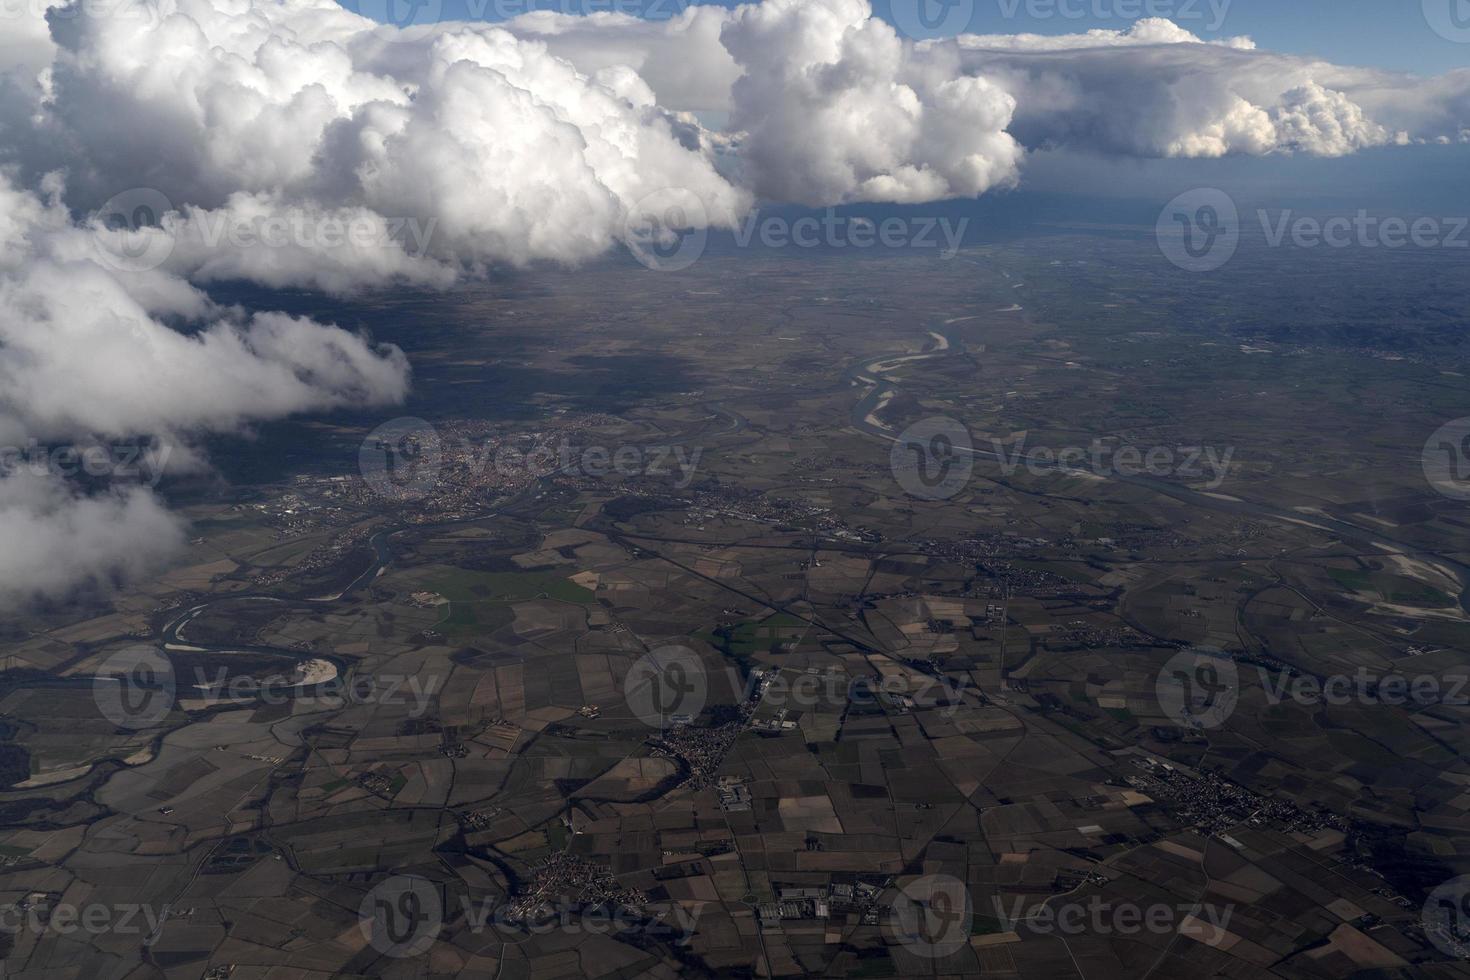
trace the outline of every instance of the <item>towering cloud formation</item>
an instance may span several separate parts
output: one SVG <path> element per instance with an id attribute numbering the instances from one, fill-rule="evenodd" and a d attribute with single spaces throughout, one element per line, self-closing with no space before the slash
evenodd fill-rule
<path id="1" fill-rule="evenodd" d="M 1018 109 L 1011 130 L 1029 147 L 1062 147 L 1133 156 L 1200 157 L 1298 151 L 1334 157 L 1391 141 L 1397 135 L 1371 118 L 1346 90 L 1366 89 L 1381 81 L 1381 75 L 1340 69 L 1318 62 L 1257 51 L 1247 38 L 1208 44 L 1166 21 L 1141 21 L 1127 32 L 1103 31 L 1053 38 L 964 36 L 956 41 L 963 70 L 983 74 L 1017 97 Z"/>
<path id="2" fill-rule="evenodd" d="M 643 199 L 674 186 L 698 196 L 710 221 L 731 222 L 756 199 L 822 204 L 856 201 L 914 202 L 977 194 L 1018 181 L 1027 148 L 1062 147 L 1125 155 L 1199 157 L 1290 152 L 1336 155 L 1396 141 L 1460 139 L 1469 115 L 1470 72 L 1426 80 L 1260 51 L 1246 38 L 1207 43 L 1165 20 L 1142 20 L 1129 29 L 1064 36 L 972 36 L 913 44 L 873 16 L 867 0 L 772 0 L 731 8 L 695 7 L 657 24 L 622 15 L 530 14 L 504 24 L 439 24 L 402 32 L 367 21 L 328 0 L 119 0 L 104 17 L 75 0 L 15 26 L 22 43 L 0 43 L 0 118 L 7 154 L 29 179 L 64 168 L 72 206 L 90 208 L 129 187 L 156 187 L 182 210 L 178 271 L 344 291 L 379 282 L 440 283 L 488 264 L 586 260 L 622 240 Z M 407 254 L 292 244 L 292 257 L 221 253 L 240 247 L 206 231 L 243 220 L 365 219 Z M 406 241 L 404 226 L 427 232 L 423 241 Z"/>
<path id="3" fill-rule="evenodd" d="M 372 23 L 329 0 L 122 0 L 106 3 L 12 5 L 0 41 L 0 426 L 0 445 L 147 438 L 184 451 L 204 432 L 229 432 L 260 418 L 403 398 L 409 372 L 401 354 L 322 323 L 216 307 L 198 285 L 232 279 L 345 294 L 400 284 L 440 287 L 493 266 L 583 262 L 628 239 L 673 188 L 687 221 L 732 224 L 757 200 L 827 204 L 860 201 L 922 202 L 978 194 L 1019 181 L 1027 150 L 1057 147 L 1126 155 L 1190 157 L 1298 152 L 1335 156 L 1386 143 L 1463 140 L 1470 125 L 1470 71 L 1427 80 L 1259 51 L 1247 38 L 1208 44 L 1165 20 L 1065 37 L 973 36 L 914 44 L 874 17 L 866 0 L 771 0 L 732 8 L 696 7 L 659 24 L 617 15 L 530 14 L 505 24 L 443 24 L 402 31 Z M 134 573 L 177 542 L 177 525 L 146 489 L 124 489 L 90 497 L 51 476 L 19 473 L 0 456 L 0 537 L 29 543 L 0 560 L 0 602 Z M 31 574 L 48 549 L 85 541 L 87 558 Z"/>
<path id="4" fill-rule="evenodd" d="M 610 50 L 641 65 L 661 104 L 673 109 L 729 113 L 751 132 L 775 129 L 794 99 L 821 133 L 832 118 L 842 118 L 842 95 L 862 90 L 876 101 L 868 120 L 900 118 L 905 107 L 930 108 L 945 82 L 974 78 L 990 83 L 966 94 L 967 108 L 988 110 L 987 123 L 966 129 L 976 139 L 1008 133 L 1027 149 L 1063 147 L 1116 155 L 1196 157 L 1284 152 L 1338 155 L 1385 143 L 1459 141 L 1470 126 L 1470 69 L 1426 80 L 1409 74 L 1337 66 L 1322 61 L 1259 50 L 1248 37 L 1207 42 L 1164 19 L 1142 19 L 1126 30 L 1095 30 L 1073 35 L 974 35 L 902 45 L 898 56 L 882 41 L 887 29 L 871 22 L 862 0 L 814 0 L 798 3 L 768 1 L 722 13 L 727 25 L 718 35 L 689 16 L 657 27 L 627 18 L 604 17 L 593 28 L 586 19 L 542 14 L 515 20 L 507 28 L 546 43 L 552 51 L 584 67 L 603 64 Z M 682 67 L 689 64 L 707 64 L 710 79 L 732 80 L 728 95 L 718 98 L 719 85 L 684 85 Z M 1006 120 L 996 93 L 1011 96 L 1014 112 Z M 889 134 L 875 130 L 867 139 L 888 146 Z M 779 39 L 760 27 L 778 23 L 784 28 Z M 755 187 L 770 168 L 751 167 Z"/>
<path id="5" fill-rule="evenodd" d="M 73 192 L 96 204 L 128 186 L 155 186 L 180 202 L 208 209 L 224 206 L 237 191 L 269 196 L 273 207 L 367 207 L 390 220 L 413 218 L 436 229 L 429 251 L 447 263 L 579 261 L 605 251 L 618 238 L 630 208 L 645 195 L 670 186 L 686 187 L 706 200 L 712 212 L 738 213 L 745 197 L 716 173 L 693 128 L 655 105 L 651 91 L 630 68 L 613 65 L 585 75 L 538 44 L 487 26 L 452 26 L 403 40 L 325 0 L 223 5 L 206 0 L 179 0 L 175 12 L 155 22 L 82 17 L 56 33 L 59 47 L 39 130 L 70 157 L 44 162 L 71 170 Z"/>
<path id="6" fill-rule="evenodd" d="M 764 197 L 815 205 L 854 200 L 910 202 L 973 196 L 1015 180 L 1022 152 L 1006 130 L 1016 101 L 984 78 L 926 70 L 888 24 L 872 18 L 866 0 L 768 0 L 760 5 L 736 8 L 720 38 L 743 72 L 732 88 L 732 125 L 743 133 L 740 153 L 749 179 Z"/>

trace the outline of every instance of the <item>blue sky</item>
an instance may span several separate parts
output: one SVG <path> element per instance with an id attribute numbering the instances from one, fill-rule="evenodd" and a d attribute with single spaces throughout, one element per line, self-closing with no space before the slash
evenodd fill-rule
<path id="1" fill-rule="evenodd" d="M 1443 38 L 1431 28 L 1424 7 L 1439 7 L 1441 17 L 1458 16 L 1470 40 L 1470 0 L 872 0 L 877 14 L 892 19 L 889 3 L 947 2 L 968 13 L 968 30 L 980 33 L 1072 33 L 1093 28 L 1126 29 L 1136 11 L 1158 10 L 1196 34 L 1207 37 L 1245 34 L 1253 37 L 1262 48 L 1321 57 L 1338 63 L 1390 68 L 1430 74 L 1470 65 L 1470 43 L 1457 43 Z M 443 0 L 444 19 L 494 18 L 496 10 L 518 11 L 528 6 L 567 9 L 647 11 L 656 18 L 681 8 L 687 0 Z M 389 0 L 343 0 L 352 9 L 383 8 Z M 716 0 L 729 7 L 735 0 Z"/>

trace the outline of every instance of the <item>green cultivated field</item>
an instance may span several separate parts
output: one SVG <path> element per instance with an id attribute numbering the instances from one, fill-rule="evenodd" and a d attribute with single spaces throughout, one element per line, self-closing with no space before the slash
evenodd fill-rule
<path id="1" fill-rule="evenodd" d="M 592 592 L 558 575 L 538 572 L 483 572 L 455 569 L 448 573 L 430 578 L 428 587 L 455 603 L 507 602 L 546 598 L 575 603 L 590 603 L 595 600 Z"/>
<path id="2" fill-rule="evenodd" d="M 490 632 L 509 623 L 513 617 L 508 605 L 514 602 L 543 598 L 578 604 L 589 604 L 595 601 L 592 592 L 558 575 L 541 572 L 485 572 L 454 568 L 439 572 L 423 580 L 422 586 L 443 596 L 451 603 L 446 615 L 436 627 L 446 634 L 455 635 Z"/>

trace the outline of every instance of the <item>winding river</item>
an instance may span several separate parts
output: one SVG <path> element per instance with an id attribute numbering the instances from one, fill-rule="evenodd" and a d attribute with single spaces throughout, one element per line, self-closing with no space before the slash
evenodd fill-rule
<path id="1" fill-rule="evenodd" d="M 1375 551 L 1426 558 L 1454 574 L 1460 584 L 1460 607 L 1470 614 L 1470 566 L 1449 556 L 1412 545 L 1382 531 L 1338 518 L 1315 513 L 1310 515 L 1267 504 L 1198 491 L 1187 486 L 1149 476 L 1106 471 L 1092 473 L 1097 478 L 1125 483 L 1196 507 L 1261 520 L 1307 526 L 1328 532 L 1365 552 Z M 368 540 L 374 556 L 368 567 L 334 596 L 294 597 L 257 593 L 220 597 L 182 611 L 163 627 L 160 638 L 166 649 L 178 652 L 257 653 L 289 657 L 299 661 L 327 658 L 342 667 L 342 661 L 300 650 L 258 645 L 201 645 L 192 643 L 182 634 L 188 623 L 215 605 L 239 602 L 271 602 L 296 605 L 330 604 L 346 599 L 371 584 L 395 558 L 391 538 L 405 531 L 432 529 L 476 522 L 497 515 L 497 510 L 479 515 L 436 523 L 406 524 L 378 530 Z M 875 421 L 875 413 L 900 390 L 899 385 L 883 375 L 895 368 L 922 360 L 963 356 L 966 352 L 963 342 L 944 330 L 950 321 L 941 321 L 926 329 L 934 344 L 917 354 L 912 349 L 867 355 L 844 371 L 845 381 L 868 389 L 851 407 L 850 422 L 857 431 L 894 444 L 901 436 Z M 954 450 L 977 458 L 1059 470 L 1074 469 L 1051 459 L 1016 449 L 1004 457 L 995 449 L 956 446 Z M 711 402 L 704 405 L 729 425 L 721 434 L 746 429 L 748 420 L 722 402 Z"/>
<path id="2" fill-rule="evenodd" d="M 1379 528 L 1372 528 L 1318 513 L 1306 514 L 1281 507 L 1194 490 L 1184 485 L 1148 476 L 1088 470 L 1095 477 L 1136 486 L 1200 508 L 1275 522 L 1283 522 L 1325 530 L 1365 552 L 1377 551 L 1429 559 L 1454 575 L 1460 584 L 1460 608 L 1470 614 L 1470 566 L 1452 557 L 1396 539 Z M 931 336 L 942 338 L 933 349 L 915 355 L 911 350 L 888 354 L 869 355 L 847 369 L 845 376 L 850 382 L 870 386 L 866 394 L 855 403 L 850 414 L 851 425 L 866 434 L 896 444 L 901 435 L 871 420 L 875 411 L 900 390 L 897 384 L 881 375 L 902 363 L 958 356 L 966 352 L 961 341 L 943 332 L 944 322 L 928 328 Z M 1053 459 L 1018 450 L 1005 456 L 991 448 L 954 446 L 956 451 L 973 457 L 1010 463 L 1023 460 L 1029 466 L 1059 470 L 1076 470 Z"/>

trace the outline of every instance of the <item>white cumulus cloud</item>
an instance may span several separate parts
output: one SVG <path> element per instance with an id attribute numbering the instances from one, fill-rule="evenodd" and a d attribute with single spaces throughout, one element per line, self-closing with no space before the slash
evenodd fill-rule
<path id="1" fill-rule="evenodd" d="M 983 77 L 950 75 L 927 69 L 887 23 L 873 18 L 866 0 L 770 0 L 734 10 L 720 38 L 743 72 L 732 87 L 732 127 L 740 131 L 739 154 L 746 178 L 762 197 L 814 205 L 851 201 L 917 202 L 972 196 L 1015 182 L 1023 150 L 1006 131 L 1015 100 Z"/>

